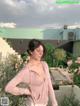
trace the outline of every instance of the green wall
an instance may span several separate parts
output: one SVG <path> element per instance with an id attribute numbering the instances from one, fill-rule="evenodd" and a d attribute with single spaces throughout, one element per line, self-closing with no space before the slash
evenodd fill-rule
<path id="1" fill-rule="evenodd" d="M 74 41 L 73 50 L 73 55 L 76 56 L 80 56 L 80 41 L 76 41 L 75 43 Z"/>

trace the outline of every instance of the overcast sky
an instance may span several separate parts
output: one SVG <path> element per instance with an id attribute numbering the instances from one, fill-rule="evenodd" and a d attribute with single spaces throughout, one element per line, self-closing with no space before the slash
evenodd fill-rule
<path id="1" fill-rule="evenodd" d="M 57 5 L 56 0 L 0 0 L 0 24 L 1 22 L 6 23 L 16 23 L 16 27 L 38 27 L 55 26 L 61 25 L 63 26 L 65 24 L 71 25 L 72 24 L 80 24 L 80 5 L 78 4 L 72 5 L 74 4 L 70 5 L 66 5 L 66 4 L 64 5 L 58 4 Z"/>

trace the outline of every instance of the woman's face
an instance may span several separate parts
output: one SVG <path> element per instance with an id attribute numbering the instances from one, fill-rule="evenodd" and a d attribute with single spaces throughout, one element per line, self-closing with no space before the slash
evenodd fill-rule
<path id="1" fill-rule="evenodd" d="M 31 56 L 37 60 L 41 60 L 41 59 L 43 55 L 43 46 L 41 45 L 37 48 L 32 52 L 31 51 Z"/>

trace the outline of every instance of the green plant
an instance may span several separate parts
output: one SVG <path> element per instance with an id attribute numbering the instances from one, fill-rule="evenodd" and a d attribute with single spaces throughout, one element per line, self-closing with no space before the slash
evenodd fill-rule
<path id="1" fill-rule="evenodd" d="M 64 96 L 64 98 L 61 103 L 60 106 L 80 106 L 80 101 L 75 98 L 75 95 L 69 95 L 71 96 L 66 97 L 68 96 Z"/>
<path id="2" fill-rule="evenodd" d="M 75 62 L 76 61 L 76 57 L 75 59 L 74 57 L 70 59 L 72 59 L 72 63 L 69 67 L 68 66 L 69 72 L 73 73 L 73 80 L 74 84 L 80 87 L 80 75 L 78 75 L 78 71 L 79 71 L 80 64 Z"/>
<path id="3" fill-rule="evenodd" d="M 55 49 L 53 53 L 54 61 L 54 65 L 57 67 L 62 65 L 62 66 L 66 65 L 66 61 L 65 63 L 66 57 L 66 51 L 64 49 L 58 48 L 56 49 Z"/>
<path id="4" fill-rule="evenodd" d="M 74 73 L 74 77 L 73 78 L 74 84 L 80 87 L 80 75 L 79 75 L 76 73 Z"/>
<path id="5" fill-rule="evenodd" d="M 60 49 L 58 48 L 54 50 L 54 58 L 58 60 L 59 61 L 64 60 L 66 57 L 66 51 L 64 49 Z"/>
<path id="6" fill-rule="evenodd" d="M 72 53 L 68 52 L 66 52 L 67 56 L 66 57 L 67 60 L 72 59 L 73 61 L 77 58 L 75 57 L 74 56 Z"/>
<path id="7" fill-rule="evenodd" d="M 45 45 L 47 52 L 44 58 L 47 63 L 48 63 L 49 67 L 52 67 L 53 65 L 53 57 L 54 45 L 50 44 L 51 43 L 46 43 Z"/>
<path id="8" fill-rule="evenodd" d="M 20 59 L 16 56 L 18 55 L 9 55 L 4 61 L 0 61 L 0 99 L 2 97 L 6 97 L 4 96 L 8 97 L 10 102 L 9 101 L 9 106 L 26 106 L 25 103 L 25 97 L 21 96 L 14 96 L 10 94 L 5 92 L 4 89 L 6 85 L 19 71 L 22 67 L 23 66 L 22 61 L 22 59 Z M 17 67 L 15 67 L 16 65 L 17 63 Z"/>
<path id="9" fill-rule="evenodd" d="M 24 62 L 25 62 L 28 56 L 28 54 L 29 53 L 25 52 L 21 54 L 21 56 Z"/>
<path id="10" fill-rule="evenodd" d="M 71 72 L 75 73 L 75 69 L 77 69 L 77 71 L 80 66 L 80 64 L 78 64 L 73 61 L 72 65 L 70 67 L 69 65 L 69 70 L 70 68 Z"/>

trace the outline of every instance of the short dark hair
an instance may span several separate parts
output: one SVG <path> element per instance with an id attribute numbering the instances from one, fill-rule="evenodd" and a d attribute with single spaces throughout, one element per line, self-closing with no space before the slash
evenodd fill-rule
<path id="1" fill-rule="evenodd" d="M 27 51 L 29 55 L 31 55 L 31 51 L 32 52 L 41 45 L 43 48 L 43 56 L 41 57 L 44 57 L 46 53 L 46 49 L 44 45 L 41 41 L 36 39 L 33 39 L 29 41 L 28 47 Z"/>

